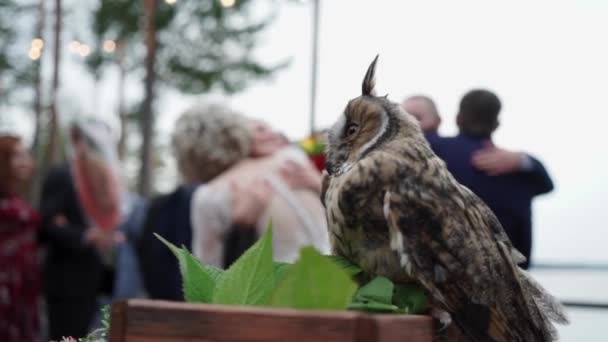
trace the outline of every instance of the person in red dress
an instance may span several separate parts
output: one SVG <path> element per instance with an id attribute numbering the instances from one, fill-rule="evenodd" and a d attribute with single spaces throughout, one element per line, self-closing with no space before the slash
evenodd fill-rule
<path id="1" fill-rule="evenodd" d="M 11 342 L 23 342 L 38 341 L 40 333 L 39 311 L 41 296 L 41 275 L 39 267 L 37 236 L 40 220 L 38 213 L 28 204 L 22 196 L 28 183 L 32 176 L 34 165 L 31 157 L 18 136 L 0 136 L 0 341 Z"/>

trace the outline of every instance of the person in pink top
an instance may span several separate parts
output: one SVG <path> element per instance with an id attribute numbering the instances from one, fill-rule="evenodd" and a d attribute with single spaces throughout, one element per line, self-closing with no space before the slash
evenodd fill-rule
<path id="1" fill-rule="evenodd" d="M 124 240 L 124 236 L 117 228 L 123 217 L 122 209 L 121 182 L 115 155 L 115 141 L 109 126 L 103 122 L 96 119 L 86 119 L 74 123 L 70 128 L 71 148 L 72 152 L 67 164 L 51 168 L 43 183 L 40 208 L 42 219 L 41 240 L 47 248 L 47 253 L 44 270 L 49 326 L 49 339 L 59 340 L 64 336 L 82 337 L 87 335 L 94 317 L 98 309 L 97 298 L 103 289 L 103 285 L 112 282 L 112 269 L 109 261 L 113 247 Z"/>

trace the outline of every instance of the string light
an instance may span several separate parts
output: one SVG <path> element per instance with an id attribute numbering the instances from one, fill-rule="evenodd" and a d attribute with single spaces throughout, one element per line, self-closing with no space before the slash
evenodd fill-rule
<path id="1" fill-rule="evenodd" d="M 86 57 L 90 54 L 91 50 L 91 49 L 88 45 L 84 44 L 81 44 L 79 48 L 79 53 L 82 57 Z"/>
<path id="2" fill-rule="evenodd" d="M 40 49 L 32 48 L 31 48 L 28 55 L 30 59 L 34 60 L 34 61 L 39 59 L 41 57 L 41 53 Z"/>
<path id="3" fill-rule="evenodd" d="M 41 50 L 44 46 L 44 41 L 40 38 L 36 38 L 32 40 L 31 47 L 34 49 Z"/>
<path id="4" fill-rule="evenodd" d="M 220 0 L 220 2 L 222 6 L 227 8 L 232 7 L 235 5 L 236 1 L 234 0 Z"/>
<path id="5" fill-rule="evenodd" d="M 110 53 L 114 52 L 116 48 L 116 43 L 112 40 L 106 40 L 105 42 L 104 40 L 103 47 L 104 51 Z"/>
<path id="6" fill-rule="evenodd" d="M 71 42 L 70 41 L 69 47 L 70 51 L 74 53 L 79 53 L 81 44 L 77 41 L 75 40 Z"/>

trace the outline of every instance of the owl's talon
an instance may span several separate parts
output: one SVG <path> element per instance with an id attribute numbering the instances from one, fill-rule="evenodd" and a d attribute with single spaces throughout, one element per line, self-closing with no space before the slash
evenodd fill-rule
<path id="1" fill-rule="evenodd" d="M 450 326 L 452 322 L 451 315 L 446 311 L 441 309 L 435 308 L 431 310 L 431 316 L 437 320 L 438 320 L 441 325 L 439 329 L 438 328 L 438 333 L 442 333 L 443 332 Z"/>

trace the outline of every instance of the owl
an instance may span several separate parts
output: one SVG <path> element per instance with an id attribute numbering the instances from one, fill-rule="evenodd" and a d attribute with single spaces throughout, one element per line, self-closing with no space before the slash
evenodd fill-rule
<path id="1" fill-rule="evenodd" d="M 466 187 L 458 183 L 431 149 L 414 118 L 386 97 L 376 96 L 374 91 L 377 56 L 366 71 L 362 86 L 362 95 L 349 101 L 342 115 L 329 131 L 326 170 L 321 197 L 326 210 L 333 253 L 349 259 L 369 274 L 386 277 L 397 283 L 414 282 L 426 290 L 431 300 L 435 317 L 464 341 L 553 341 L 557 333 L 551 322 L 566 324 L 567 319 L 560 304 L 527 273 L 516 265 L 525 259 L 512 245 L 496 217 L 486 205 Z"/>

